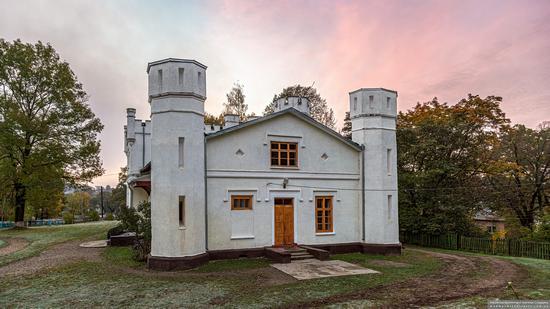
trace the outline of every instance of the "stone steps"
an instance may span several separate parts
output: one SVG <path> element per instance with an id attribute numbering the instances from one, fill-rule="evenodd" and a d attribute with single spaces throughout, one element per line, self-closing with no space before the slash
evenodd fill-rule
<path id="1" fill-rule="evenodd" d="M 291 261 L 300 260 L 310 259 L 314 259 L 315 257 L 308 253 L 307 250 L 303 249 L 291 249 L 293 250 L 288 250 L 291 254 Z"/>

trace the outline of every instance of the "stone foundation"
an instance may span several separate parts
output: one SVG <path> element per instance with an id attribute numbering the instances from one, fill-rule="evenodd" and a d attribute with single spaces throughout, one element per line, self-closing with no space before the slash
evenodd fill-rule
<path id="1" fill-rule="evenodd" d="M 197 255 L 193 256 L 179 257 L 161 257 L 149 256 L 147 260 L 147 265 L 149 269 L 162 271 L 185 270 L 195 268 L 209 261 L 209 254 L 207 253 Z"/>
<path id="2" fill-rule="evenodd" d="M 252 248 L 219 250 L 214 250 L 194 256 L 182 257 L 161 257 L 149 256 L 147 264 L 149 269 L 162 271 L 183 270 L 194 268 L 206 263 L 211 260 L 233 259 L 244 258 L 254 258 L 265 257 L 275 263 L 290 263 L 290 253 L 278 248 L 268 247 L 263 248 Z M 401 244 L 369 244 L 356 242 L 358 243 L 347 243 L 301 246 L 318 259 L 323 260 L 328 260 L 330 254 L 352 253 L 357 252 L 367 254 L 400 255 L 402 247 Z"/>

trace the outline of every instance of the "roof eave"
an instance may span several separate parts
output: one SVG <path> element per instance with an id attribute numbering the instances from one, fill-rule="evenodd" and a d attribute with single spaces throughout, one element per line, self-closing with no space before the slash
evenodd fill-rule
<path id="1" fill-rule="evenodd" d="M 206 135 L 206 139 L 211 139 L 219 136 L 233 132 L 274 118 L 284 114 L 290 113 L 299 118 L 300 118 L 339 140 L 358 151 L 362 151 L 362 147 L 358 144 L 352 141 L 345 138 L 341 135 L 335 131 L 328 127 L 320 123 L 311 117 L 293 108 L 288 108 L 281 111 L 270 114 L 266 116 L 245 122 L 241 124 Z"/>

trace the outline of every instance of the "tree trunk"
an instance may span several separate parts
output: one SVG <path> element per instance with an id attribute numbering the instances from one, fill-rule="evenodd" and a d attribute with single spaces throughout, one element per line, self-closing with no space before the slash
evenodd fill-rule
<path id="1" fill-rule="evenodd" d="M 24 222 L 25 202 L 26 190 L 26 186 L 18 182 L 14 185 L 15 189 L 15 225 L 18 227 L 23 227 L 25 226 Z"/>

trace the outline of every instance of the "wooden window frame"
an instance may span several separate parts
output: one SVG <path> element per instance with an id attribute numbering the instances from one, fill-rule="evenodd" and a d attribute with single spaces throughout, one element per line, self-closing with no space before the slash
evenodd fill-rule
<path id="1" fill-rule="evenodd" d="M 316 233 L 330 233 L 334 232 L 334 224 L 333 215 L 334 217 L 333 208 L 333 196 L 315 196 L 315 221 Z M 321 219 L 321 223 L 318 222 L 319 216 L 317 211 L 322 211 Z M 318 206 L 318 200 L 323 200 L 321 209 Z M 326 212 L 329 211 L 329 215 L 327 217 Z M 326 227 L 327 223 L 329 226 L 328 230 Z M 319 224 L 321 224 L 321 228 L 319 228 Z M 328 202 L 328 207 L 327 205 Z"/>
<path id="2" fill-rule="evenodd" d="M 231 195 L 231 210 L 252 210 L 253 208 L 252 204 L 253 202 L 253 196 L 251 195 Z M 233 206 L 235 205 L 234 202 L 236 200 L 246 200 L 247 202 L 247 207 L 243 208 L 239 208 Z"/>
<path id="3" fill-rule="evenodd" d="M 287 142 L 271 141 L 270 146 L 270 156 L 269 158 L 271 167 L 280 168 L 298 168 L 298 143 L 294 142 Z M 283 153 L 286 154 L 286 165 L 282 165 L 281 161 L 285 159 L 281 157 Z M 294 153 L 294 164 L 292 165 L 289 163 L 291 162 L 290 155 L 292 153 Z M 273 164 L 273 159 L 277 159 L 277 164 Z M 286 149 L 282 149 L 281 145 L 286 145 Z M 292 144 L 295 149 L 290 149 Z M 274 149 L 274 145 L 278 145 L 276 149 Z M 276 153 L 276 157 L 272 156 Z"/>

